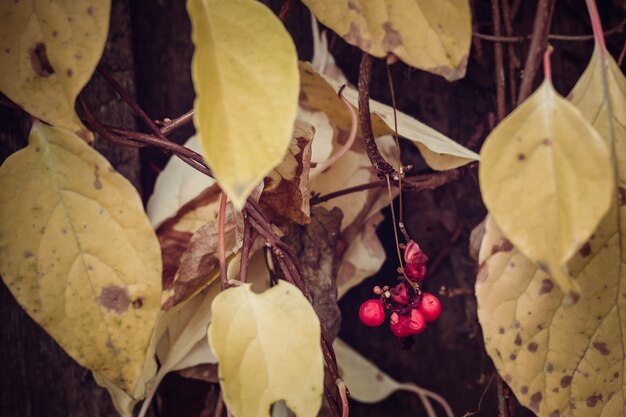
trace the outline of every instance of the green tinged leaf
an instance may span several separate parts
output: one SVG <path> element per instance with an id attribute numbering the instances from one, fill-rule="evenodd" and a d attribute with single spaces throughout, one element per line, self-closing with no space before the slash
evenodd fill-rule
<path id="1" fill-rule="evenodd" d="M 298 103 L 299 81 L 296 50 L 291 37 L 271 10 L 259 2 L 252 0 L 189 0 L 188 7 L 193 29 L 192 36 L 196 48 L 192 64 L 192 75 L 196 92 L 194 122 L 199 134 L 203 154 L 220 185 L 238 209 L 242 208 L 248 196 L 262 179 L 282 161 L 291 141 Z"/>
<path id="2" fill-rule="evenodd" d="M 236 416 L 269 416 L 271 404 L 283 399 L 289 408 L 299 417 L 315 417 L 321 405 L 323 389 L 324 363 L 320 343 L 320 324 L 312 306 L 296 287 L 281 280 L 277 285 L 259 294 L 252 291 L 250 284 L 225 290 L 215 298 L 212 308 L 213 320 L 208 330 L 209 344 L 219 360 L 219 377 L 226 405 Z"/>
<path id="3" fill-rule="evenodd" d="M 573 105 L 556 94 L 550 82 L 546 81 L 535 93 L 494 129 L 487 139 L 481 151 L 480 180 L 482 195 L 488 210 L 504 233 L 518 249 L 555 279 L 559 286 L 569 295 L 565 302 L 574 303 L 579 296 L 580 288 L 571 278 L 566 266 L 568 261 L 588 240 L 609 208 L 614 190 L 613 171 L 609 150 L 602 138 Z"/>
<path id="4" fill-rule="evenodd" d="M 52 0 L 48 1 L 0 1 L 0 90 L 32 115 L 53 125 L 69 129 L 87 141 L 93 141 L 93 135 L 83 126 L 74 110 L 75 99 L 90 78 L 102 54 L 108 32 L 110 8 L 110 0 Z"/>
<path id="5" fill-rule="evenodd" d="M 71 132 L 35 122 L 32 128 L 28 146 L 9 157 L 0 170 L 0 274 L 13 295 L 30 316 L 46 330 L 79 364 L 101 374 L 115 385 L 132 395 L 142 372 L 150 339 L 160 306 L 161 278 L 161 260 L 158 242 L 145 214 L 138 194 L 129 182 L 114 170 L 104 158 Z"/>

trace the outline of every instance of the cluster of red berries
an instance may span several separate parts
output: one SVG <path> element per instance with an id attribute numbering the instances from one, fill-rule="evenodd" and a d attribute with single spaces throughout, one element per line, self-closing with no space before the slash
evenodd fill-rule
<path id="1" fill-rule="evenodd" d="M 361 305 L 359 313 L 360 319 L 365 325 L 375 327 L 380 326 L 385 320 L 387 311 L 391 312 L 389 320 L 392 333 L 399 338 L 405 338 L 425 331 L 426 323 L 436 320 L 441 312 L 441 303 L 435 295 L 421 291 L 420 286 L 426 275 L 426 263 L 428 259 L 417 243 L 411 240 L 405 247 L 404 258 L 406 264 L 399 284 L 390 288 L 386 286 L 382 288 L 375 286 L 374 291 L 380 298 L 367 300 Z"/>

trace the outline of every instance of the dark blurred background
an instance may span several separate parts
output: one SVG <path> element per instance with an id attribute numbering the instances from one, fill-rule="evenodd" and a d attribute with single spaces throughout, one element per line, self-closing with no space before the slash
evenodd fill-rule
<path id="1" fill-rule="evenodd" d="M 443 315 L 420 336 L 411 350 L 401 350 L 386 328 L 367 328 L 358 321 L 358 306 L 371 295 L 371 287 L 388 283 L 396 274 L 395 247 L 389 209 L 378 231 L 389 258 L 379 273 L 351 291 L 339 302 L 344 316 L 340 336 L 396 380 L 412 382 L 441 394 L 452 406 L 457 416 L 477 409 L 481 394 L 486 393 L 479 416 L 498 416 L 493 365 L 484 349 L 473 290 L 477 267 L 468 250 L 470 232 L 485 216 L 475 170 L 469 170 L 463 178 L 431 192 L 406 193 L 404 201 L 405 220 L 409 232 L 430 257 L 429 292 L 436 292 L 443 286 L 462 295 L 442 297 Z M 101 64 L 137 97 L 139 103 L 153 119 L 174 118 L 191 109 L 194 95 L 190 75 L 190 64 L 193 48 L 190 39 L 190 24 L 183 0 L 113 0 L 110 33 Z M 0 344 L 0 416 L 8 417 L 116 416 L 107 392 L 97 387 L 90 374 L 67 356 L 49 336 L 22 311 L 4 285 L 0 283 Z M 398 63 L 391 67 L 396 90 L 398 108 L 477 152 L 495 121 L 494 43 L 474 36 L 466 78 L 453 83 Z M 151 411 L 157 417 L 212 417 L 216 390 L 208 383 L 171 374 L 162 383 Z M 96 146 L 140 191 L 145 200 L 151 194 L 157 171 L 169 157 L 156 149 L 121 149 L 99 139 Z M 593 48 L 593 40 L 553 40 L 553 79 L 557 91 L 566 96 L 586 67 Z M 85 89 L 85 98 L 105 123 L 145 131 L 144 127 L 97 74 Z M 385 416 L 412 417 L 426 415 L 416 395 L 402 392 L 372 406 L 351 401 L 351 417 Z M 577 0 L 557 0 L 550 33 L 568 35 L 590 35 L 592 31 L 584 1 Z M 0 105 L 0 161 L 26 144 L 30 118 L 20 112 Z M 624 47 L 626 4 L 623 0 L 603 0 L 598 3 L 605 31 L 623 25 L 607 38 L 608 49 L 616 59 Z M 309 12 L 304 5 L 295 0 L 285 24 L 294 38 L 301 59 L 309 60 L 313 54 Z M 331 52 L 351 82 L 356 83 L 361 52 L 330 32 L 329 41 Z M 531 34 L 537 1 L 501 0 L 510 2 L 514 36 Z M 473 0 L 473 31 L 485 34 L 494 34 L 490 0 Z M 371 97 L 391 104 L 384 60 L 375 60 Z M 430 172 L 414 146 L 402 146 L 403 161 L 414 166 L 412 174 Z M 529 41 L 512 43 L 512 52 L 520 62 L 514 73 L 517 82 L 528 52 Z M 183 143 L 193 132 L 190 126 L 175 133 L 174 139 Z M 277 13 L 283 5 L 283 0 L 270 0 L 266 2 Z M 532 416 L 530 412 L 517 405 L 515 416 Z M 504 44 L 505 68 L 508 72 L 508 44 Z M 507 110 L 512 109 L 507 91 Z M 543 78 L 537 75 L 535 85 Z"/>

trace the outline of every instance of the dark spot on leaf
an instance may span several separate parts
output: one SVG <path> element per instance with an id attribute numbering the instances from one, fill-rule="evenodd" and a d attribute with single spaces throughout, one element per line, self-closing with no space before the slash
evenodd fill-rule
<path id="1" fill-rule="evenodd" d="M 542 396 L 541 392 L 536 392 L 531 396 L 530 401 L 530 408 L 537 413 L 539 412 L 542 398 Z"/>
<path id="2" fill-rule="evenodd" d="M 10 48 L 5 48 L 5 53 L 7 53 L 7 54 L 11 52 Z"/>
<path id="3" fill-rule="evenodd" d="M 66 228 L 62 228 L 62 231 L 61 229 L 62 234 L 65 234 L 63 235 L 67 234 L 67 229 Z"/>
<path id="4" fill-rule="evenodd" d="M 68 77 L 72 77 L 73 73 L 73 70 L 69 68 L 66 71 L 66 73 Z"/>
<path id="5" fill-rule="evenodd" d="M 603 397 L 602 394 L 595 394 L 590 396 L 586 399 L 586 403 L 587 407 L 591 407 L 589 408 L 595 407 L 598 401 L 601 401 Z"/>
<path id="6" fill-rule="evenodd" d="M 514 341 L 515 345 L 520 346 L 522 345 L 522 341 L 520 333 L 518 332 Z"/>
<path id="7" fill-rule="evenodd" d="M 82 57 L 82 55 L 78 53 L 76 53 L 75 52 L 74 57 L 76 60 L 80 60 Z"/>
<path id="8" fill-rule="evenodd" d="M 509 359 L 513 361 L 516 360 L 517 356 L 515 353 L 511 353 L 509 357 Z"/>
<path id="9" fill-rule="evenodd" d="M 58 36 L 58 32 L 57 31 L 53 31 L 52 34 L 53 38 L 56 38 Z"/>
<path id="10" fill-rule="evenodd" d="M 363 50 L 369 50 L 371 46 L 371 41 L 362 38 L 360 31 L 360 27 L 355 23 L 351 21 L 349 28 L 349 32 L 342 37 L 349 43 L 353 44 L 357 46 Z"/>
<path id="11" fill-rule="evenodd" d="M 519 329 L 521 326 L 520 322 L 516 320 L 514 320 L 512 324 L 513 328 L 515 328 Z"/>
<path id="12" fill-rule="evenodd" d="M 501 359 L 502 357 L 501 352 L 497 349 L 496 348 L 496 353 L 499 358 Z"/>
<path id="13" fill-rule="evenodd" d="M 539 324 L 535 327 L 539 330 L 543 330 L 544 328 L 545 327 L 541 324 Z"/>
<path id="14" fill-rule="evenodd" d="M 626 189 L 624 189 L 624 187 L 619 186 L 621 187 L 618 187 L 618 195 L 619 205 L 622 206 L 626 206 Z"/>
<path id="15" fill-rule="evenodd" d="M 130 301 L 127 288 L 114 285 L 110 285 L 102 289 L 99 299 L 99 304 L 105 308 L 114 311 L 119 314 L 123 313 L 129 309 Z"/>
<path id="16" fill-rule="evenodd" d="M 572 377 L 568 375 L 561 378 L 560 382 L 560 386 L 563 388 L 565 388 L 569 386 L 572 380 Z"/>
<path id="17" fill-rule="evenodd" d="M 550 415 L 549 417 L 560 417 L 560 411 L 558 410 L 554 410 Z"/>
<path id="18" fill-rule="evenodd" d="M 565 305 L 569 306 L 577 304 L 580 298 L 580 294 L 575 292 L 569 292 L 568 295 L 565 300 Z"/>
<path id="19" fill-rule="evenodd" d="M 528 387 L 526 386 L 522 386 L 520 390 L 523 395 L 526 395 L 528 392 Z"/>
<path id="20" fill-rule="evenodd" d="M 29 50 L 29 56 L 31 65 L 34 71 L 40 76 L 46 78 L 50 76 L 55 72 L 49 61 L 46 51 L 46 45 L 43 43 L 37 43 L 34 47 Z"/>
<path id="21" fill-rule="evenodd" d="M 594 348 L 603 355 L 606 356 L 610 354 L 610 350 L 607 347 L 606 343 L 602 342 L 594 342 L 593 345 Z"/>
<path id="22" fill-rule="evenodd" d="M 517 159 L 520 161 L 521 161 L 525 160 L 526 156 L 525 155 L 520 153 L 520 154 L 517 155 Z"/>
<path id="23" fill-rule="evenodd" d="M 528 344 L 528 350 L 531 352 L 536 352 L 538 348 L 538 344 L 534 342 L 532 342 Z"/>
<path id="24" fill-rule="evenodd" d="M 554 367 L 552 363 L 548 362 L 546 367 L 546 371 L 549 373 L 552 373 L 554 369 Z"/>
<path id="25" fill-rule="evenodd" d="M 512 380 L 512 379 L 511 375 L 508 374 L 504 376 L 505 383 L 506 382 L 508 383 L 506 384 L 511 384 Z"/>
<path id="26" fill-rule="evenodd" d="M 23 253 L 23 257 L 27 259 L 32 257 L 34 256 L 32 252 L 28 250 Z"/>
<path id="27" fill-rule="evenodd" d="M 542 140 L 542 144 L 546 146 L 550 146 L 552 143 L 549 138 L 545 138 Z"/>
<path id="28" fill-rule="evenodd" d="M 361 9 L 358 5 L 351 1 L 348 1 L 347 5 L 348 9 L 353 11 L 359 14 L 361 13 Z"/>
<path id="29" fill-rule="evenodd" d="M 613 378 L 618 378 L 619 376 L 619 372 L 615 372 L 613 375 Z"/>
<path id="30" fill-rule="evenodd" d="M 376 373 L 376 377 L 375 375 L 377 381 L 382 381 L 383 379 L 383 377 L 381 373 L 380 372 Z"/>
<path id="31" fill-rule="evenodd" d="M 581 256 L 586 257 L 590 255 L 591 253 L 591 247 L 589 243 L 590 242 L 586 242 L 580 249 L 579 252 Z"/>
<path id="32" fill-rule="evenodd" d="M 133 307 L 136 309 L 138 309 L 142 307 L 143 305 L 143 298 L 140 297 L 138 298 L 132 302 Z"/>
<path id="33" fill-rule="evenodd" d="M 383 22 L 383 28 L 385 32 L 385 35 L 382 41 L 383 47 L 385 50 L 390 51 L 398 47 L 403 45 L 403 41 L 402 37 L 398 31 L 393 28 L 391 22 Z"/>
<path id="34" fill-rule="evenodd" d="M 95 174 L 95 179 L 93 183 L 94 188 L 98 190 L 102 189 L 102 184 L 99 178 L 99 166 L 97 165 L 95 165 L 94 176 Z"/>
<path id="35" fill-rule="evenodd" d="M 92 8 L 91 6 L 87 8 L 87 15 L 93 16 L 94 8 L 93 10 L 93 6 Z"/>
<path id="36" fill-rule="evenodd" d="M 551 279 L 546 278 L 542 280 L 542 284 L 538 295 L 542 295 L 547 294 L 551 292 L 554 286 L 554 285 Z"/>
<path id="37" fill-rule="evenodd" d="M 498 329 L 499 334 L 503 334 L 505 333 L 505 329 L 503 327 L 499 327 L 499 331 Z"/>

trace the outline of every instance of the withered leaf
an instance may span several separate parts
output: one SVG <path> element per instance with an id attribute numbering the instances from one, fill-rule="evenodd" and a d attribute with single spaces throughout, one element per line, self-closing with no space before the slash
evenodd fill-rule
<path id="1" fill-rule="evenodd" d="M 308 186 L 309 172 L 311 160 L 311 144 L 315 130 L 313 126 L 303 121 L 297 120 L 295 125 L 293 138 L 287 153 L 282 163 L 275 168 L 264 180 L 264 188 L 259 203 L 265 210 L 271 222 L 280 225 L 291 221 L 301 224 L 307 224 L 310 220 L 309 191 Z"/>
<path id="2" fill-rule="evenodd" d="M 207 188 L 196 197 L 181 207 L 175 215 L 162 222 L 156 231 L 160 243 L 163 263 L 163 290 L 166 291 L 172 288 L 175 275 L 180 265 L 180 260 L 182 255 L 186 250 L 193 235 L 202 225 L 216 218 L 219 207 L 220 189 L 216 184 Z M 203 216 L 204 221 L 200 220 Z"/>
<path id="3" fill-rule="evenodd" d="M 178 269 L 173 279 L 171 287 L 163 291 L 162 308 L 166 310 L 198 293 L 213 281 L 219 275 L 218 241 L 218 218 L 200 227 L 191 237 L 187 247 L 180 257 Z M 226 257 L 230 256 L 240 248 L 243 234 L 243 218 L 241 212 L 236 212 L 230 200 L 226 206 L 225 231 L 225 241 Z"/>

